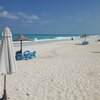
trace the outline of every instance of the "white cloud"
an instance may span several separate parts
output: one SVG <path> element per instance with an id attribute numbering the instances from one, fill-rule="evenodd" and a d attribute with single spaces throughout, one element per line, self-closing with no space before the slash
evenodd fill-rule
<path id="1" fill-rule="evenodd" d="M 16 13 L 22 17 L 27 18 L 27 15 L 21 12 L 18 12 Z"/>
<path id="2" fill-rule="evenodd" d="M 0 12 L 0 17 L 2 17 L 10 19 L 18 19 L 19 17 L 15 15 L 10 13 L 7 11 L 4 11 Z"/>
<path id="3" fill-rule="evenodd" d="M 0 11 L 0 17 L 10 19 L 19 19 L 20 21 L 23 20 L 24 22 L 25 24 L 25 22 L 28 23 L 32 23 L 37 20 L 39 20 L 39 17 L 35 15 L 30 15 L 30 16 L 24 13 L 20 12 L 14 12 L 14 13 L 6 11 L 7 10 L 4 10 Z M 0 9 L 2 9 L 4 8 L 0 6 Z"/>
<path id="4" fill-rule="evenodd" d="M 21 12 L 17 12 L 17 13 L 20 17 L 25 18 L 28 23 L 32 23 L 36 20 L 39 20 L 39 17 L 35 15 L 32 15 L 30 16 L 26 14 Z"/>

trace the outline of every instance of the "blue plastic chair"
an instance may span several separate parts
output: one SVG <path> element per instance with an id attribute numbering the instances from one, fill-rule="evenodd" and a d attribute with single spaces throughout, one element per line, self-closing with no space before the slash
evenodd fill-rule
<path id="1" fill-rule="evenodd" d="M 17 53 L 15 57 L 17 61 L 19 60 L 23 60 L 24 59 L 24 55 L 21 53 L 18 54 Z"/>
<path id="2" fill-rule="evenodd" d="M 36 57 L 36 51 L 32 51 L 34 52 L 30 52 L 29 59 L 31 59 L 35 57 Z"/>
<path id="3" fill-rule="evenodd" d="M 24 54 L 24 58 L 25 60 L 32 59 L 35 57 L 36 57 L 36 51 L 30 52 L 31 51 L 26 51 L 22 54 Z"/>
<path id="4" fill-rule="evenodd" d="M 83 40 L 82 45 L 86 45 L 90 43 L 88 41 L 84 41 Z"/>
<path id="5" fill-rule="evenodd" d="M 24 54 L 24 59 L 27 60 L 28 60 L 30 55 L 30 51 L 26 51 L 22 54 Z"/>

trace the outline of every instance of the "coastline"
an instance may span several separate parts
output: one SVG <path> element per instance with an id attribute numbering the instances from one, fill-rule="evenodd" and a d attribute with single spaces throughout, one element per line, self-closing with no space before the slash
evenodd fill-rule
<path id="1" fill-rule="evenodd" d="M 47 43 L 38 44 L 34 45 L 23 45 L 23 52 L 27 50 L 33 51 L 33 50 L 37 51 L 37 57 L 31 60 L 26 60 L 16 61 L 17 67 L 17 72 L 12 75 L 8 75 L 7 78 L 7 93 L 10 99 L 11 100 L 62 100 L 99 100 L 100 96 L 99 94 L 100 92 L 100 65 L 100 42 L 97 42 L 97 39 L 99 39 L 99 37 L 87 37 L 87 41 L 89 41 L 89 45 L 80 45 L 84 39 L 82 38 L 71 41 L 72 40 L 66 41 L 67 40 L 62 41 L 58 41 Z M 0 79 L 0 95 L 2 95 L 3 85 L 3 76 L 1 76 Z M 14 48 L 15 52 L 20 49 L 20 46 L 15 46 Z"/>
<path id="2" fill-rule="evenodd" d="M 80 38 L 78 35 L 78 37 L 66 37 L 64 38 L 60 37 L 53 39 L 41 39 L 37 40 L 36 38 L 36 40 L 24 41 L 23 42 L 24 47 L 26 45 L 32 45 L 45 44 L 54 42 L 65 41 L 71 41 L 71 38 L 73 38 L 74 41 L 79 40 L 83 40 L 84 42 L 84 38 Z M 99 38 L 100 36 L 98 35 L 93 35 L 95 36 L 91 36 L 87 37 L 87 40 L 91 40 L 93 38 Z M 20 41 L 15 41 L 13 42 L 14 46 L 20 46 Z"/>

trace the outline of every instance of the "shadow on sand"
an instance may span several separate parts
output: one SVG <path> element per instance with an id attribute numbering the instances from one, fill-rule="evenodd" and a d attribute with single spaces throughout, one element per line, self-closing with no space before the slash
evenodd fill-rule
<path id="1" fill-rule="evenodd" d="M 93 51 L 95 52 L 91 52 L 94 53 L 100 53 L 100 51 Z"/>
<path id="2" fill-rule="evenodd" d="M 78 43 L 74 44 L 77 45 L 83 45 L 80 43 L 81 44 Z"/>
<path id="3" fill-rule="evenodd" d="M 0 98 L 0 100 L 3 100 L 3 98 Z"/>

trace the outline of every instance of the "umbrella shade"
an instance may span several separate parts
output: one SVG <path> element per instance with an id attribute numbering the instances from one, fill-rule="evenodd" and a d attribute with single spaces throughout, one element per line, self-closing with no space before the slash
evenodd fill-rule
<path id="1" fill-rule="evenodd" d="M 21 51 L 22 54 L 22 41 L 31 41 L 23 35 L 20 35 L 19 37 L 14 40 L 15 41 L 20 41 Z"/>
<path id="2" fill-rule="evenodd" d="M 87 35 L 85 34 L 80 37 L 82 38 L 87 37 Z"/>
<path id="3" fill-rule="evenodd" d="M 4 31 L 2 33 L 3 38 L 1 42 L 0 53 L 0 73 L 5 74 L 11 74 L 15 72 L 16 70 L 15 56 L 14 53 L 12 39 L 12 35 L 10 30 L 7 26 L 5 29 L 4 27 Z"/>
<path id="4" fill-rule="evenodd" d="M 30 40 L 23 35 L 18 35 L 20 36 L 13 41 L 28 41 Z"/>
<path id="5" fill-rule="evenodd" d="M 86 41 L 86 37 L 89 37 L 85 34 L 81 36 L 81 38 L 85 38 L 85 42 Z"/>

